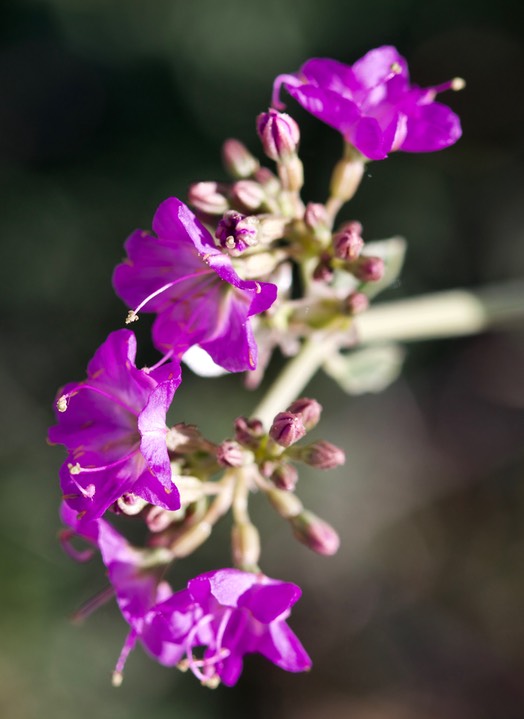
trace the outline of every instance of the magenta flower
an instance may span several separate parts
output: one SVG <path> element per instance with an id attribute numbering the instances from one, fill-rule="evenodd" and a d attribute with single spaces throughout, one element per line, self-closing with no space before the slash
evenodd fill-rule
<path id="1" fill-rule="evenodd" d="M 220 681 L 229 686 L 235 685 L 241 673 L 245 654 L 257 652 L 287 671 L 296 672 L 308 670 L 311 666 L 311 661 L 299 640 L 286 623 L 291 608 L 302 592 L 296 585 L 271 579 L 260 574 L 253 574 L 234 569 L 221 569 L 201 575 L 190 581 L 186 589 L 173 594 L 163 601 L 158 602 L 145 614 L 127 618 L 132 627 L 116 667 L 115 676 L 121 678 L 125 661 L 138 638 L 150 654 L 163 664 L 191 670 L 202 683 L 214 688 Z M 203 656 L 197 657 L 194 651 L 204 647 Z M 101 545 L 104 561 L 108 561 L 108 554 Z"/>
<path id="2" fill-rule="evenodd" d="M 125 493 L 132 493 L 150 503 L 172 510 L 180 508 L 179 493 L 171 477 L 171 471 L 166 442 L 166 414 L 181 379 L 179 363 L 173 362 L 149 372 L 135 367 L 136 341 L 133 333 L 128 330 L 120 330 L 111 334 L 96 352 L 88 367 L 86 381 L 66 385 L 56 403 L 57 424 L 49 429 L 49 442 L 66 445 L 68 456 L 60 471 L 61 483 L 66 503 L 79 514 L 86 523 L 100 516 Z"/>
<path id="3" fill-rule="evenodd" d="M 127 259 L 114 270 L 113 283 L 116 292 L 132 309 L 128 320 L 136 319 L 136 313 L 143 309 L 157 314 L 153 327 L 153 340 L 157 348 L 168 355 L 180 358 L 189 347 L 198 345 L 210 355 L 215 363 L 230 371 L 242 371 L 256 368 L 257 350 L 249 318 L 268 309 L 276 298 L 276 287 L 270 283 L 242 280 L 235 271 L 230 258 L 217 248 L 211 235 L 188 208 L 176 198 L 169 198 L 160 205 L 153 219 L 153 229 L 157 236 L 137 230 L 126 241 Z"/>
<path id="4" fill-rule="evenodd" d="M 459 78 L 435 87 L 423 89 L 410 85 L 406 60 L 390 45 L 372 50 L 350 67 L 332 59 L 316 58 L 307 61 L 296 74 L 284 74 L 277 77 L 274 84 L 272 105 L 278 109 L 284 109 L 285 105 L 278 99 L 282 87 L 309 112 L 340 132 L 346 141 L 354 146 L 365 156 L 373 160 L 384 159 L 390 151 L 428 152 L 442 149 L 455 143 L 461 136 L 460 120 L 447 106 L 435 101 L 436 94 L 447 89 L 460 89 L 465 84 Z"/>

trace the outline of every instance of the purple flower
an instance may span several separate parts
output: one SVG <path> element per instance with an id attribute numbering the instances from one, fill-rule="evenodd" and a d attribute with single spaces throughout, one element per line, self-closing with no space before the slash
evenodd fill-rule
<path id="1" fill-rule="evenodd" d="M 127 260 L 115 268 L 113 279 L 115 291 L 133 309 L 129 316 L 131 322 L 140 310 L 157 313 L 153 328 L 153 341 L 159 350 L 177 358 L 192 346 L 198 345 L 210 355 L 215 363 L 230 371 L 242 371 L 256 368 L 257 350 L 249 318 L 268 309 L 276 298 L 277 287 L 269 283 L 242 280 L 235 271 L 230 258 L 217 248 L 211 235 L 184 204 L 176 198 L 169 198 L 160 205 L 153 219 L 153 229 L 157 236 L 137 230 L 126 241 Z"/>
<path id="2" fill-rule="evenodd" d="M 461 135 L 460 119 L 447 106 L 435 101 L 436 94 L 447 89 L 460 89 L 465 83 L 458 78 L 442 85 L 424 89 L 410 85 L 406 60 L 392 46 L 383 46 L 371 51 L 351 66 L 330 59 L 316 58 L 307 61 L 297 73 L 280 75 L 275 79 L 272 104 L 279 110 L 286 106 L 278 99 L 281 86 L 310 113 L 341 132 L 347 142 L 353 145 L 366 157 L 376 160 L 385 158 L 390 151 L 428 152 L 442 149 L 456 142 Z"/>
<path id="3" fill-rule="evenodd" d="M 163 601 L 158 602 L 144 615 L 127 618 L 132 628 L 116 668 L 115 677 L 121 678 L 125 661 L 136 640 L 140 639 L 146 650 L 162 664 L 191 670 L 204 684 L 214 688 L 220 681 L 229 686 L 235 685 L 241 673 L 245 654 L 258 652 L 283 669 L 294 672 L 308 670 L 312 662 L 298 639 L 286 623 L 291 608 L 302 592 L 296 585 L 271 579 L 260 574 L 254 574 L 234 569 L 221 569 L 201 575 L 190 581 L 184 590 L 174 593 Z M 204 651 L 197 657 L 194 650 L 203 647 Z M 106 564 L 109 554 L 101 547 Z"/>
<path id="4" fill-rule="evenodd" d="M 172 362 L 149 372 L 135 367 L 136 341 L 133 333 L 128 330 L 120 330 L 111 334 L 96 352 L 88 367 L 86 381 L 65 385 L 56 403 L 57 424 L 49 429 L 49 442 L 66 445 L 68 456 L 60 471 L 61 483 L 66 503 L 79 514 L 86 523 L 100 516 L 124 494 L 131 493 L 153 504 L 172 510 L 180 508 L 179 493 L 171 477 L 171 471 L 166 442 L 166 413 L 181 379 L 179 363 Z"/>

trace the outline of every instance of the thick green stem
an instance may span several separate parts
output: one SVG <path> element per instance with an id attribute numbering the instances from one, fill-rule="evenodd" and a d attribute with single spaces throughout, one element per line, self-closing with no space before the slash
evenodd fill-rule
<path id="1" fill-rule="evenodd" d="M 491 327 L 504 326 L 509 323 L 524 319 L 524 283 L 520 281 L 486 288 L 478 291 L 455 290 L 377 305 L 355 319 L 355 325 L 359 344 L 389 341 L 410 341 L 476 334 Z M 300 351 L 286 366 L 257 407 L 252 411 L 252 416 L 259 418 L 268 428 L 275 415 L 299 396 L 327 357 L 341 342 L 343 336 L 339 326 L 331 332 L 305 341 Z"/>

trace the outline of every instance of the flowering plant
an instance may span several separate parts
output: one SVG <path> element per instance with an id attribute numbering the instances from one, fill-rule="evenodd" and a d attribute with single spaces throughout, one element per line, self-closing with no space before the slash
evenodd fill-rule
<path id="1" fill-rule="evenodd" d="M 320 419 L 322 409 L 317 400 L 299 395 L 320 366 L 347 392 L 359 391 L 357 366 L 368 369 L 364 385 L 384 386 L 394 378 L 399 361 L 387 376 L 356 349 L 365 325 L 359 324 L 374 296 L 394 281 L 401 267 L 405 244 L 400 238 L 366 243 L 362 225 L 357 220 L 336 225 L 337 212 L 357 191 L 366 161 L 385 158 L 391 150 L 432 151 L 451 145 L 460 137 L 460 121 L 452 111 L 434 100 L 438 91 L 461 86 L 459 81 L 424 90 L 409 85 L 406 61 L 391 46 L 373 50 L 351 67 L 326 59 L 310 59 L 298 73 L 281 75 L 275 81 L 272 107 L 257 118 L 257 130 L 266 156 L 276 164 L 276 173 L 264 166 L 236 139 L 225 142 L 222 155 L 232 182 L 198 182 L 188 189 L 189 206 L 174 197 L 162 201 L 153 218 L 152 231 L 135 230 L 125 243 L 126 257 L 113 273 L 114 290 L 129 308 L 126 324 L 135 322 L 142 311 L 155 314 L 151 340 L 162 356 L 154 366 L 140 369 L 135 365 L 136 341 L 131 329 L 113 331 L 93 355 L 85 380 L 65 386 L 56 397 L 56 423 L 49 431 L 49 442 L 64 445 L 68 454 L 61 469 L 63 548 L 81 562 L 99 552 L 111 585 L 89 608 L 114 595 L 130 630 L 112 676 L 115 684 L 122 682 L 124 663 L 138 641 L 157 662 L 191 672 L 207 687 L 238 682 L 245 654 L 257 652 L 291 673 L 310 669 L 311 659 L 287 623 L 291 609 L 302 593 L 294 583 L 269 578 L 261 571 L 259 533 L 248 512 L 249 494 L 260 491 L 302 544 L 322 555 L 333 555 L 340 547 L 336 530 L 304 506 L 296 493 L 300 463 L 323 471 L 344 465 L 345 451 L 325 440 L 303 440 Z M 197 427 L 180 422 L 169 428 L 165 419 L 181 380 L 181 362 L 202 375 L 245 371 L 247 388 L 262 383 L 265 369 L 276 348 L 293 359 L 250 416 L 232 419 L 232 435 L 218 444 L 203 436 Z M 279 98 L 282 87 L 307 110 L 342 133 L 346 150 L 333 171 L 329 197 L 325 203 L 302 202 L 303 166 L 298 153 L 300 130 L 295 120 L 284 112 Z M 164 577 L 174 561 L 190 555 L 210 536 L 218 519 L 232 510 L 232 567 L 213 569 L 189 581 L 186 587 L 174 591 Z M 110 522 L 117 515 L 145 523 L 146 537 L 143 547 L 133 546 Z M 80 552 L 71 540 L 80 536 L 90 547 Z"/>

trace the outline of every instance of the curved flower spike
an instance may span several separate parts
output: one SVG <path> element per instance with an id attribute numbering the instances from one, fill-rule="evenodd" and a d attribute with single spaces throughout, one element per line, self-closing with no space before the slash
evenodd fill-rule
<path id="1" fill-rule="evenodd" d="M 132 309 L 127 320 L 133 322 L 140 310 L 157 313 L 153 328 L 153 340 L 156 347 L 167 355 L 179 358 L 192 346 L 198 345 L 210 355 L 214 362 L 229 371 L 235 372 L 254 369 L 257 363 L 257 349 L 249 318 L 268 309 L 276 299 L 277 287 L 270 283 L 242 280 L 235 271 L 230 259 L 217 248 L 210 234 L 185 204 L 175 198 L 169 198 L 159 206 L 153 220 L 153 229 L 157 236 L 137 230 L 127 240 L 125 246 L 128 258 L 114 270 L 113 283 L 116 292 Z"/>
<path id="2" fill-rule="evenodd" d="M 374 160 L 384 159 L 390 151 L 428 152 L 439 150 L 454 144 L 461 136 L 460 119 L 447 106 L 435 101 L 436 94 L 447 89 L 461 89 L 465 82 L 459 78 L 438 86 L 425 89 L 410 85 L 407 63 L 394 47 L 382 46 L 369 52 L 351 66 L 326 58 L 315 58 L 306 62 L 297 73 L 280 75 L 275 79 L 272 104 L 277 110 L 286 107 L 279 99 L 280 88 L 284 87 L 293 98 L 309 112 L 340 132 L 344 138 L 365 156 Z"/>
<path id="3" fill-rule="evenodd" d="M 179 362 L 172 362 L 150 372 L 137 369 L 134 363 L 136 354 L 136 339 L 131 331 L 123 329 L 110 334 L 96 352 L 88 367 L 86 381 L 66 385 L 56 403 L 57 424 L 50 428 L 48 436 L 51 443 L 65 444 L 68 456 L 60 471 L 61 483 L 66 503 L 79 514 L 85 523 L 100 516 L 124 494 L 131 493 L 153 504 L 172 510 L 180 508 L 179 493 L 171 477 L 171 470 L 166 443 L 166 414 L 181 379 Z"/>

